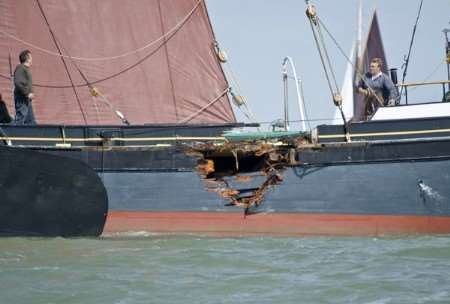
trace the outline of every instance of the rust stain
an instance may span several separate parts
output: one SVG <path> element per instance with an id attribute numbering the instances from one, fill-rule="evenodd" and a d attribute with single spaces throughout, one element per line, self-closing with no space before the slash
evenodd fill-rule
<path id="1" fill-rule="evenodd" d="M 222 196 L 224 198 L 232 199 L 236 197 L 240 192 L 238 190 L 228 189 L 221 189 L 219 192 L 220 196 Z"/>
<path id="2" fill-rule="evenodd" d="M 239 182 L 243 182 L 243 183 L 252 181 L 253 179 L 253 177 L 248 175 L 239 175 L 235 177 L 235 181 Z"/>
<path id="3" fill-rule="evenodd" d="M 215 172 L 214 161 L 210 160 L 211 159 L 208 159 L 204 160 L 198 164 L 197 169 L 200 174 L 201 175 L 205 177 L 214 172 Z"/>

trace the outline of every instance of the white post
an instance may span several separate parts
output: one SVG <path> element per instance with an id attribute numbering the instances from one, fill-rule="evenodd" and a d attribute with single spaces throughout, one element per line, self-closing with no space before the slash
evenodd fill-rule
<path id="1" fill-rule="evenodd" d="M 287 78 L 287 64 L 289 63 L 291 67 L 296 87 L 298 105 L 300 114 L 300 119 L 302 123 L 302 131 L 306 131 L 307 130 L 306 125 L 304 109 L 304 102 L 300 87 L 300 81 L 297 76 L 296 69 L 293 61 L 291 57 L 287 56 L 283 61 L 283 77 L 285 74 Z M 287 108 L 285 104 L 285 112 Z M 285 113 L 285 117 L 287 117 L 287 113 Z"/>

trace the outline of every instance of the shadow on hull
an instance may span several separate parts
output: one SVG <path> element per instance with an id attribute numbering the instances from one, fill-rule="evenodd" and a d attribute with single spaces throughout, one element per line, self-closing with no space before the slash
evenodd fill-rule
<path id="1" fill-rule="evenodd" d="M 0 191 L 1 195 L 0 204 L 0 236 L 61 236 L 65 237 L 86 236 L 97 236 L 102 233 L 106 218 L 108 207 L 108 200 L 106 190 L 101 180 L 95 171 L 80 161 L 64 157 L 51 155 L 21 148 L 10 148 L 0 146 Z"/>

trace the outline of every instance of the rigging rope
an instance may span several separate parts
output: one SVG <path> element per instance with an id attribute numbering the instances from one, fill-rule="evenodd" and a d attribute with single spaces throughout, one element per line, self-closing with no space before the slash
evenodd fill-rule
<path id="1" fill-rule="evenodd" d="M 307 7 L 306 14 L 310 23 L 314 38 L 320 57 L 325 73 L 332 98 L 334 103 L 338 108 L 342 117 L 344 130 L 347 142 L 351 142 L 349 127 L 342 106 L 342 98 L 339 92 L 336 79 L 323 37 L 321 30 L 321 24 L 314 6 L 309 4 L 309 0 L 306 0 Z M 334 92 L 332 82 L 331 84 L 330 73 L 336 89 Z"/>
<path id="2" fill-rule="evenodd" d="M 206 105 L 197 111 L 186 118 L 177 123 L 182 124 L 189 122 L 190 121 L 206 110 L 208 108 L 218 101 L 221 98 L 230 91 L 230 88 L 226 88 L 221 94 Z"/>
<path id="3" fill-rule="evenodd" d="M 178 23 L 167 32 L 160 37 L 153 41 L 137 49 L 118 55 L 106 57 L 89 57 L 71 56 L 67 54 L 57 53 L 43 48 L 28 42 L 17 37 L 5 31 L 0 29 L 0 33 L 16 41 L 36 49 L 47 54 L 59 57 L 66 58 L 71 58 L 75 60 L 84 61 L 104 61 L 113 60 L 129 56 L 133 54 L 137 53 L 149 48 L 163 40 L 167 37 L 172 35 L 172 33 L 178 31 L 190 18 L 196 10 L 204 0 L 199 0 L 189 13 Z"/>
<path id="4" fill-rule="evenodd" d="M 239 96 L 243 96 L 242 93 L 239 83 L 236 78 L 230 64 L 226 63 L 224 66 L 224 72 L 226 76 L 226 78 L 231 80 L 231 86 L 232 88 L 236 87 L 237 88 L 237 92 Z M 245 99 L 243 97 L 242 99 L 243 105 L 245 108 L 245 112 L 243 108 L 239 106 L 236 106 L 250 122 L 255 123 L 256 121 L 254 116 L 252 112 Z M 233 98 L 234 98 L 238 97 L 230 90 L 230 94 L 231 93 Z"/>
<path id="5" fill-rule="evenodd" d="M 402 83 L 405 83 L 407 72 L 407 71 L 409 64 L 410 57 L 414 41 L 417 27 L 418 23 L 421 13 L 423 2 L 423 0 L 421 0 L 419 8 L 418 13 L 413 30 L 409 48 L 407 57 L 405 59 L 403 66 L 404 69 L 402 77 Z M 400 92 L 400 97 L 401 97 L 403 93 L 404 88 L 402 85 Z"/>

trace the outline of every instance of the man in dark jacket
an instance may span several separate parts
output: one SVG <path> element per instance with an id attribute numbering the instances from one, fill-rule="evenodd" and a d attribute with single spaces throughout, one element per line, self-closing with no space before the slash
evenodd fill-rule
<path id="1" fill-rule="evenodd" d="M 1 93 L 0 94 L 0 123 L 10 123 L 12 120 L 11 116 L 10 116 L 6 105 L 3 99 Z"/>
<path id="2" fill-rule="evenodd" d="M 373 58 L 370 63 L 369 72 L 364 75 L 358 86 L 358 91 L 366 96 L 366 102 L 365 113 L 366 119 L 372 118 L 379 106 L 391 106 L 395 105 L 395 101 L 399 98 L 399 95 L 396 87 L 388 76 L 381 71 L 383 63 L 380 58 Z"/>
<path id="3" fill-rule="evenodd" d="M 14 98 L 16 114 L 15 123 L 20 125 L 25 124 L 36 124 L 36 123 L 33 111 L 32 102 L 34 96 L 32 90 L 32 76 L 30 68 L 32 64 L 32 58 L 30 50 L 26 50 L 21 52 L 19 56 L 20 64 L 16 68 L 14 74 L 14 83 L 15 87 L 14 94 Z"/>

